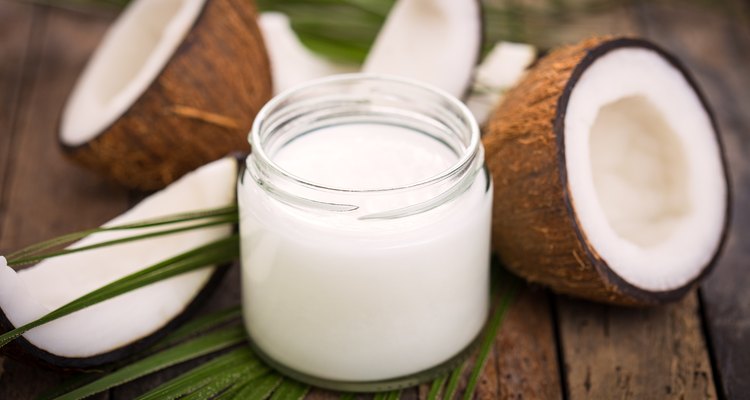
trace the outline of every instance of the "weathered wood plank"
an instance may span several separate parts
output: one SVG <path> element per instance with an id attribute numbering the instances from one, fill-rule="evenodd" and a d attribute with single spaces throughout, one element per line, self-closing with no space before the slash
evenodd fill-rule
<path id="1" fill-rule="evenodd" d="M 0 1 L 0 168 L 0 221 L 3 220 L 5 209 L 3 200 L 5 196 L 5 182 L 11 170 L 12 159 L 10 155 L 14 153 L 15 147 L 13 140 L 21 91 L 24 86 L 28 52 L 38 53 L 40 49 L 40 43 L 38 39 L 32 44 L 31 37 L 33 22 L 33 7 L 27 4 L 22 4 L 5 1 Z M 0 383 L 6 370 L 4 357 L 0 357 Z M 2 227 L 0 223 L 0 239 L 2 236 Z M 0 389 L 0 397 L 4 391 Z"/>
<path id="2" fill-rule="evenodd" d="M 5 182 L 10 172 L 11 156 L 14 152 L 15 147 L 13 141 L 21 90 L 28 75 L 26 71 L 27 58 L 31 47 L 38 53 L 40 43 L 37 39 L 32 46 L 31 40 L 33 13 L 33 7 L 27 4 L 23 4 L 1 0 L 0 5 L 0 164 L 0 221 L 3 213 L 2 201 L 5 191 Z"/>
<path id="3" fill-rule="evenodd" d="M 693 293 L 681 302 L 649 309 L 630 309 L 613 307 L 564 298 L 560 298 L 558 303 L 568 391 L 570 399 L 626 398 L 631 399 L 683 399 L 716 398 L 712 373 L 700 324 L 697 296 Z"/>
<path id="4" fill-rule="evenodd" d="M 476 398 L 483 399 L 561 399 L 563 395 L 560 379 L 555 335 L 550 305 L 550 294 L 541 288 L 525 286 L 520 289 L 517 299 L 509 309 L 495 342 L 492 355 L 488 361 L 477 389 Z"/>
<path id="5" fill-rule="evenodd" d="M 744 398 L 750 393 L 750 294 L 750 276 L 747 272 L 748 259 L 750 258 L 750 148 L 750 75 L 747 68 L 750 63 L 750 28 L 747 24 L 747 15 L 742 15 L 749 5 L 739 1 L 713 3 L 718 12 L 708 13 L 686 7 L 648 6 L 641 9 L 641 16 L 649 37 L 667 46 L 681 57 L 696 76 L 714 109 L 727 151 L 733 192 L 733 213 L 727 246 L 715 269 L 702 286 L 702 297 L 717 370 L 716 378 L 727 398 Z"/>
<path id="6" fill-rule="evenodd" d="M 0 250 L 5 251 L 76 229 L 100 224 L 126 207 L 126 193 L 73 166 L 61 156 L 57 145 L 56 130 L 59 111 L 88 55 L 109 21 L 51 9 L 35 8 L 35 25 L 32 43 L 39 37 L 39 49 L 32 48 L 26 70 L 32 76 L 23 82 L 21 101 L 17 108 L 17 121 L 15 125 L 12 164 L 7 170 L 13 172 L 4 183 L 5 196 L 3 200 L 2 233 L 0 237 Z M 0 379 L 0 399 L 31 399 L 61 379 L 59 374 L 4 359 L 3 366 L 4 371 Z"/>
<path id="7" fill-rule="evenodd" d="M 52 8 L 40 8 L 39 12 L 46 22 L 40 56 L 30 64 L 35 73 L 29 89 L 28 102 L 20 106 L 16 134 L 18 138 L 17 156 L 11 179 L 7 183 L 6 215 L 2 222 L 3 226 L 2 249 L 12 248 L 55 235 L 100 224 L 127 207 L 127 192 L 104 182 L 91 173 L 73 165 L 65 158 L 58 147 L 57 126 L 61 108 L 88 56 L 104 32 L 109 21 Z"/>

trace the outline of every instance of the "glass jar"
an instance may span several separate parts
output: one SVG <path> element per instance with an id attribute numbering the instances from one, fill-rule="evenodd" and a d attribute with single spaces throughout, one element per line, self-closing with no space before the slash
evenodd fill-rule
<path id="1" fill-rule="evenodd" d="M 490 238 L 492 191 L 477 123 L 463 104 L 446 93 L 412 81 L 383 76 L 352 74 L 319 80 L 281 94 L 268 103 L 256 117 L 249 139 L 253 147 L 239 184 L 243 306 L 244 320 L 252 343 L 259 355 L 275 368 L 296 379 L 329 389 L 362 391 L 390 390 L 419 383 L 456 366 L 480 332 L 488 314 Z"/>

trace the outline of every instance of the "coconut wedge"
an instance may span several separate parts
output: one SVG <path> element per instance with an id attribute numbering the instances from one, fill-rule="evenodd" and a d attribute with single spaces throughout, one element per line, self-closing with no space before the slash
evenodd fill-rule
<path id="1" fill-rule="evenodd" d="M 355 72 L 359 70 L 357 66 L 335 63 L 320 56 L 307 49 L 301 42 L 291 27 L 289 18 L 285 14 L 277 12 L 265 12 L 260 14 L 258 21 L 263 35 L 270 60 L 272 72 L 274 93 L 279 93 L 299 84 L 315 79 L 337 74 Z"/>
<path id="2" fill-rule="evenodd" d="M 226 268 L 214 266 L 204 268 L 153 284 L 92 306 L 33 329 L 2 349 L 11 355 L 22 358 L 31 358 L 42 364 L 63 368 L 85 369 L 120 359 L 152 343 L 187 317 L 216 286 Z M 193 230 L 74 253 L 46 260 L 26 269 L 16 271 L 6 266 L 4 258 L 0 257 L 0 328 L 5 331 L 24 325 L 81 296 L 114 281 L 178 254 L 230 235 L 233 227 L 229 225 Z M 235 158 L 222 158 L 186 175 L 163 190 L 153 194 L 125 213 L 108 222 L 105 226 L 120 225 L 179 213 L 232 206 L 235 199 L 238 162 Z M 78 247 L 161 229 L 157 227 L 134 230 L 104 232 L 82 239 L 70 247 Z"/>
<path id="3" fill-rule="evenodd" d="M 459 98 L 467 94 L 474 68 L 479 60 L 483 34 L 481 6 L 478 0 L 398 0 L 394 5 L 378 35 L 363 65 L 362 72 L 395 75 L 418 80 L 436 86 Z"/>
<path id="4" fill-rule="evenodd" d="M 681 298 L 712 266 L 726 237 L 730 199 L 724 155 L 716 122 L 696 82 L 678 60 L 650 42 L 634 39 L 598 38 L 556 50 L 539 61 L 492 115 L 483 139 L 495 186 L 493 245 L 509 269 L 531 281 L 542 283 L 559 292 L 596 301 L 633 305 L 655 304 Z"/>
<path id="5" fill-rule="evenodd" d="M 465 103 L 480 125 L 484 125 L 490 115 L 502 100 L 505 93 L 519 82 L 526 70 L 537 59 L 537 51 L 534 46 L 527 44 L 507 42 L 498 42 L 484 58 L 475 71 L 472 86 L 471 94 L 466 98 Z"/>
<path id="6" fill-rule="evenodd" d="M 72 159 L 128 187 L 151 190 L 162 188 L 185 173 L 235 150 L 248 150 L 246 137 L 255 115 L 272 94 L 270 68 L 252 1 L 246 0 L 134 0 L 110 28 L 80 77 L 62 113 L 59 136 L 63 148 Z"/>

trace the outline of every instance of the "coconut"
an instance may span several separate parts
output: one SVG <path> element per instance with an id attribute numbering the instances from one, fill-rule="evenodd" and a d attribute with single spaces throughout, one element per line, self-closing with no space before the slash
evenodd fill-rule
<path id="1" fill-rule="evenodd" d="M 517 84 L 527 69 L 537 57 L 537 51 L 535 47 L 528 44 L 508 42 L 497 42 L 477 67 L 475 71 L 470 94 L 465 100 L 466 106 L 472 113 L 480 126 L 486 122 L 492 112 L 502 100 L 504 93 Z"/>
<path id="2" fill-rule="evenodd" d="M 533 282 L 543 283 L 558 292 L 602 302 L 635 305 L 655 304 L 680 298 L 708 271 L 716 259 L 728 230 L 729 190 L 725 161 L 717 126 L 706 100 L 688 72 L 674 57 L 650 42 L 634 39 L 597 38 L 559 49 L 541 59 L 492 115 L 483 140 L 495 187 L 493 245 L 509 269 Z"/>
<path id="3" fill-rule="evenodd" d="M 91 368 L 120 359 L 148 346 L 186 319 L 217 286 L 227 266 L 210 266 L 164 280 L 91 306 L 30 330 L 3 348 L 5 354 L 53 367 L 79 369 Z M 0 328 L 4 332 L 33 321 L 77 298 L 116 280 L 181 253 L 230 235 L 233 227 L 229 225 L 220 225 L 93 249 L 48 259 L 18 272 L 8 266 L 0 256 Z M 168 213 L 179 213 L 232 206 L 235 202 L 238 161 L 234 158 L 222 158 L 186 175 L 166 188 L 149 196 L 127 212 L 109 221 L 105 226 L 121 225 L 161 217 Z M 70 247 L 79 247 L 158 230 L 152 227 L 135 230 L 114 230 L 86 237 Z"/>
<path id="4" fill-rule="evenodd" d="M 330 61 L 316 54 L 305 47 L 293 30 L 288 16 L 279 12 L 264 12 L 259 15 L 258 22 L 263 35 L 270 60 L 272 71 L 274 93 L 279 93 L 295 86 L 315 79 L 338 74 L 356 72 L 358 68 L 356 66 Z"/>
<path id="5" fill-rule="evenodd" d="M 480 1 L 474 0 L 399 0 L 394 5 L 377 36 L 373 45 L 362 67 L 362 72 L 395 75 L 418 80 L 437 87 L 457 97 L 462 97 L 467 93 L 475 66 L 479 60 L 483 34 L 483 21 Z"/>
<path id="6" fill-rule="evenodd" d="M 272 88 L 269 64 L 252 2 L 247 0 L 168 0 L 160 1 L 134 0 L 119 17 L 108 31 L 80 77 L 62 113 L 59 136 L 63 149 L 74 160 L 128 187 L 142 189 L 157 189 L 201 165 L 219 158 L 233 150 L 248 150 L 246 135 L 257 112 L 270 97 Z"/>

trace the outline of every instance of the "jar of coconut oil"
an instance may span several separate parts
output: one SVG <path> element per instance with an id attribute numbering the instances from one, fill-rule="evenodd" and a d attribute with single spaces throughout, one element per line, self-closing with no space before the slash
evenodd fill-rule
<path id="1" fill-rule="evenodd" d="M 382 76 L 354 74 L 320 80 L 281 94 L 268 103 L 257 116 L 249 138 L 253 149 L 239 183 L 238 196 L 241 223 L 242 281 L 244 319 L 252 343 L 259 355 L 274 367 L 298 380 L 338 390 L 388 390 L 418 383 L 453 368 L 480 332 L 488 313 L 490 234 L 492 191 L 477 124 L 461 102 L 438 90 L 411 81 Z"/>

